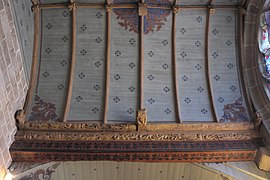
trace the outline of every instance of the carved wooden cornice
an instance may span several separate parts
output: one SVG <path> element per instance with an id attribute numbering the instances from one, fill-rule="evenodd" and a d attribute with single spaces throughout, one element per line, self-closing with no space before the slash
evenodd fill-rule
<path id="1" fill-rule="evenodd" d="M 134 124 L 109 124 L 89 123 L 79 123 L 59 122 L 30 122 L 28 121 L 23 124 L 19 124 L 18 127 L 21 130 L 46 130 L 50 131 L 59 130 L 81 131 L 127 131 L 136 130 L 136 125 Z"/>
<path id="2" fill-rule="evenodd" d="M 79 153 L 75 152 L 71 153 L 59 152 L 58 153 L 52 152 L 40 152 L 36 153 L 22 152 L 11 152 L 12 157 L 18 161 L 35 162 L 64 161 L 92 160 L 95 161 L 99 160 L 106 161 L 124 161 L 147 162 L 219 162 L 242 161 L 250 161 L 254 160 L 255 154 L 255 150 L 248 150 L 246 151 L 237 151 L 215 152 L 165 152 L 159 153 L 161 152 L 152 153 L 150 152 L 146 153 L 142 152 L 130 153 L 125 152 L 123 153 Z"/>
<path id="3" fill-rule="evenodd" d="M 215 141 L 238 140 L 251 140 L 260 136 L 256 131 L 224 131 L 220 132 L 216 131 L 196 131 L 180 132 L 176 131 L 166 132 L 162 131 L 158 132 L 150 132 L 144 131 L 136 132 L 138 131 L 128 132 L 71 132 L 73 131 L 65 132 L 62 131 L 60 132 L 33 131 L 19 131 L 16 136 L 16 140 L 41 140 L 64 141 L 75 141 L 73 140 L 88 141 L 98 140 L 105 141 Z"/>
<path id="4" fill-rule="evenodd" d="M 111 124 L 89 123 L 85 123 L 79 122 L 81 123 L 69 122 L 31 122 L 27 121 L 22 124 L 18 124 L 18 128 L 21 130 L 39 130 L 58 131 L 62 130 L 81 131 L 131 131 L 136 130 L 136 124 Z M 221 130 L 228 131 L 232 131 L 236 130 L 237 131 L 250 130 L 254 129 L 254 123 L 212 123 L 198 124 L 200 123 L 194 124 L 162 124 L 148 123 L 144 130 L 153 131 L 195 131 L 208 130 L 210 131 L 215 130 L 219 131 Z"/>

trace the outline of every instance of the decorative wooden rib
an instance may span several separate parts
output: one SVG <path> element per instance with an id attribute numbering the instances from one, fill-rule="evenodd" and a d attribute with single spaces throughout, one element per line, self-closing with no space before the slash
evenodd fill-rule
<path id="1" fill-rule="evenodd" d="M 254 112 L 250 110 L 252 109 L 251 105 L 252 103 L 250 97 L 247 92 L 248 92 L 247 86 L 245 84 L 245 78 L 243 74 L 243 67 L 242 63 L 243 59 L 243 15 L 245 10 L 243 8 L 239 8 L 238 12 L 237 13 L 238 21 L 236 25 L 237 29 L 237 33 L 238 37 L 236 37 L 238 45 L 238 58 L 239 66 L 238 66 L 240 71 L 238 74 L 240 75 L 240 79 L 241 83 L 239 87 L 243 87 L 242 90 L 242 92 L 245 100 L 246 99 L 248 101 L 247 105 L 248 107 L 248 111 L 251 116 L 251 117 L 255 117 Z"/>
<path id="2" fill-rule="evenodd" d="M 144 16 L 142 16 L 144 15 L 140 16 L 140 104 L 139 109 L 143 109 L 144 107 Z M 142 0 L 139 2 L 144 3 L 145 3 L 145 0 Z"/>
<path id="3" fill-rule="evenodd" d="M 105 93 L 104 110 L 104 115 L 103 120 L 104 124 L 107 124 L 108 122 L 108 118 L 109 104 L 110 86 L 110 60 L 111 42 L 111 11 L 110 0 L 107 0 L 107 33 L 107 38 L 106 55 L 106 76 Z"/>
<path id="4" fill-rule="evenodd" d="M 200 9 L 204 10 L 208 9 L 208 6 L 204 5 L 193 5 L 189 6 L 185 5 L 179 5 L 175 6 L 167 5 L 146 5 L 147 8 L 160 9 L 173 9 L 173 7 L 176 7 L 180 9 Z M 106 9 L 106 5 L 103 3 L 76 3 L 76 6 L 82 8 L 93 8 Z M 42 9 L 59 8 L 67 8 L 68 6 L 69 5 L 65 3 L 59 4 L 40 4 L 40 8 Z M 136 4 L 110 4 L 110 7 L 113 8 L 136 8 L 139 6 Z M 216 9 L 223 9 L 238 10 L 238 7 L 234 5 L 214 5 L 211 7 L 214 7 Z"/>
<path id="5" fill-rule="evenodd" d="M 173 10 L 172 19 L 172 62 L 173 72 L 173 76 L 175 99 L 175 105 L 176 119 L 178 123 L 182 123 L 181 117 L 180 104 L 179 92 L 178 83 L 178 77 L 177 79 L 178 74 L 177 67 L 176 50 L 176 13 L 177 13 L 179 9 L 178 8 L 174 8 Z M 175 1 L 175 5 L 177 5 L 178 1 L 176 0 Z"/>
<path id="6" fill-rule="evenodd" d="M 74 72 L 76 60 L 76 5 L 75 3 L 71 3 L 69 7 L 69 8 L 72 12 L 72 55 L 71 53 L 72 57 L 70 68 L 70 72 L 68 88 L 66 103 L 63 117 L 63 121 L 66 122 L 69 114 L 71 103 L 73 87 L 74 76 Z"/>
<path id="7" fill-rule="evenodd" d="M 25 103 L 24 108 L 24 115 L 28 114 L 30 106 L 32 102 L 33 96 L 34 96 L 35 86 L 37 82 L 37 73 L 38 57 L 39 43 L 39 39 L 40 17 L 40 12 L 39 5 L 34 5 L 32 8 L 32 9 L 34 13 L 34 40 L 33 49 L 32 64 L 31 71 L 30 82 L 28 92 Z"/>
<path id="8" fill-rule="evenodd" d="M 210 19 L 211 11 L 213 10 L 210 6 L 207 11 L 206 19 L 205 34 L 205 70 L 206 76 L 207 88 L 209 96 L 210 105 L 211 111 L 213 117 L 216 122 L 219 122 L 218 118 L 214 104 L 214 99 L 212 91 L 211 74 L 209 59 L 209 52 L 208 54 L 209 46 L 209 33 Z"/>

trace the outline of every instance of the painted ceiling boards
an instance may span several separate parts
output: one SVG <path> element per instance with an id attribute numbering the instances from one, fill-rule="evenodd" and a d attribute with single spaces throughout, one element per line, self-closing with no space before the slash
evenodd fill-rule
<path id="1" fill-rule="evenodd" d="M 34 92 L 27 114 L 27 119 L 31 121 L 62 121 L 66 112 L 68 112 L 67 121 L 83 121 L 102 122 L 106 113 L 109 123 L 124 122 L 133 124 L 136 120 L 136 112 L 142 107 L 147 108 L 148 122 L 170 123 L 187 122 L 249 122 L 250 118 L 245 97 L 242 90 L 242 82 L 239 72 L 240 63 L 238 29 L 239 14 L 235 5 L 241 2 L 214 0 L 215 12 L 210 14 L 208 20 L 208 11 L 206 6 L 201 6 L 210 3 L 206 1 L 177 1 L 177 5 L 196 5 L 200 8 L 183 8 L 174 15 L 171 9 L 174 2 L 167 0 L 160 1 L 152 0 L 145 1 L 147 10 L 143 19 L 143 36 L 141 30 L 141 22 L 136 0 L 127 1 L 117 0 L 111 2 L 116 5 L 110 10 L 110 18 L 108 19 L 104 1 L 76 1 L 76 33 L 74 38 L 76 38 L 75 56 L 73 76 L 69 77 L 71 72 L 73 40 L 72 33 L 72 12 L 68 9 L 67 1 L 58 1 L 40 0 L 41 4 L 62 3 L 63 7 L 53 8 L 41 8 L 40 15 L 38 58 L 36 81 Z M 79 7 L 80 3 L 104 3 L 103 8 L 93 7 Z M 119 8 L 116 4 L 133 5 L 126 8 Z M 110 39 L 108 39 L 108 20 L 110 24 Z M 69 93 L 71 97 L 70 104 L 67 104 Z M 71 77 L 74 82 L 69 89 Z M 141 35 L 144 39 L 141 44 Z M 172 31 L 175 25 L 175 32 Z"/>

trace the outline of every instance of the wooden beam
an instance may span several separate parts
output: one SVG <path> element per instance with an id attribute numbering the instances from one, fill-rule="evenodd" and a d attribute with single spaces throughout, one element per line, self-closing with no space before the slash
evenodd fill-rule
<path id="1" fill-rule="evenodd" d="M 238 71 L 241 71 L 237 73 L 240 75 L 240 84 L 239 84 L 244 97 L 247 101 L 247 103 L 249 115 L 251 115 L 251 117 L 255 117 L 255 115 L 253 111 L 252 110 L 252 102 L 248 92 L 248 88 L 245 84 L 245 77 L 243 73 L 244 72 L 243 69 L 243 42 L 244 44 L 243 35 L 243 24 L 244 26 L 243 20 L 245 12 L 246 11 L 242 8 L 239 8 L 238 12 L 237 13 L 238 21 L 236 21 L 236 36 L 238 47 L 238 67 L 239 67 Z"/>
<path id="2" fill-rule="evenodd" d="M 106 81 L 105 88 L 105 92 L 104 111 L 104 115 L 103 120 L 104 124 L 107 124 L 108 122 L 108 117 L 109 105 L 110 87 L 110 60 L 111 42 L 111 13 L 112 9 L 110 5 L 111 4 L 110 0 L 107 0 L 107 4 L 108 4 L 106 8 L 107 14 L 107 35 L 106 58 L 106 71 L 105 69 L 106 74 L 105 81 Z"/>
<path id="3" fill-rule="evenodd" d="M 140 16 L 140 47 L 139 49 L 140 53 L 140 102 L 139 109 L 143 109 L 144 107 L 144 18 L 145 16 L 141 15 L 143 16 Z M 139 1 L 142 3 L 145 3 L 145 1 L 143 0 Z"/>
<path id="4" fill-rule="evenodd" d="M 38 3 L 36 6 L 35 4 L 32 8 L 34 15 L 34 39 L 33 50 L 32 63 L 30 79 L 29 87 L 24 107 L 24 113 L 23 111 L 24 116 L 29 113 L 30 108 L 31 103 L 32 105 L 33 95 L 34 97 L 35 86 L 37 82 L 37 75 L 38 57 L 39 43 L 40 19 L 40 9 Z"/>
<path id="5" fill-rule="evenodd" d="M 69 114 L 71 103 L 73 87 L 74 76 L 74 72 L 76 61 L 76 8 L 77 8 L 75 3 L 70 3 L 69 8 L 71 12 L 72 10 L 72 49 L 71 56 L 72 56 L 70 68 L 70 72 L 68 88 L 66 103 L 63 117 L 63 121 L 66 122 Z"/>
<path id="6" fill-rule="evenodd" d="M 205 70 L 206 76 L 207 88 L 209 96 L 209 99 L 212 116 L 214 118 L 215 122 L 219 122 L 217 114 L 214 103 L 214 99 L 212 89 L 211 76 L 211 72 L 209 58 L 209 35 L 210 17 L 211 13 L 215 12 L 213 11 L 215 10 L 211 7 L 209 7 L 207 11 L 206 19 L 205 34 Z"/>
<path id="7" fill-rule="evenodd" d="M 178 80 L 177 60 L 176 55 L 176 13 L 177 13 L 179 9 L 178 8 L 174 8 L 173 10 L 172 19 L 172 68 L 174 87 L 175 103 L 175 107 L 176 119 L 178 123 L 182 123 L 181 117 L 180 104 Z M 175 1 L 175 5 L 177 5 L 177 0 Z"/>

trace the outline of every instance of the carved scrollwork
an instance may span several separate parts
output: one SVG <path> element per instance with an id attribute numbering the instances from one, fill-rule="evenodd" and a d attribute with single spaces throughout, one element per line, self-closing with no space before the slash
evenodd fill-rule
<path id="1" fill-rule="evenodd" d="M 109 124 L 89 123 L 73 123 L 55 122 L 26 122 L 19 128 L 22 129 L 42 130 L 72 130 L 81 131 L 79 130 L 86 131 L 126 131 L 135 130 L 136 128 L 136 126 L 131 124 Z"/>
<path id="2" fill-rule="evenodd" d="M 27 140 L 106 140 L 129 141 L 138 141 L 136 140 L 145 141 L 209 141 L 232 140 L 250 140 L 255 137 L 259 137 L 257 133 L 253 131 L 233 132 L 187 132 L 183 133 L 175 132 L 158 132 L 154 133 L 148 132 L 97 132 L 93 133 L 83 132 L 43 132 L 27 131 L 25 132 L 20 132 L 16 135 L 16 139 Z"/>

